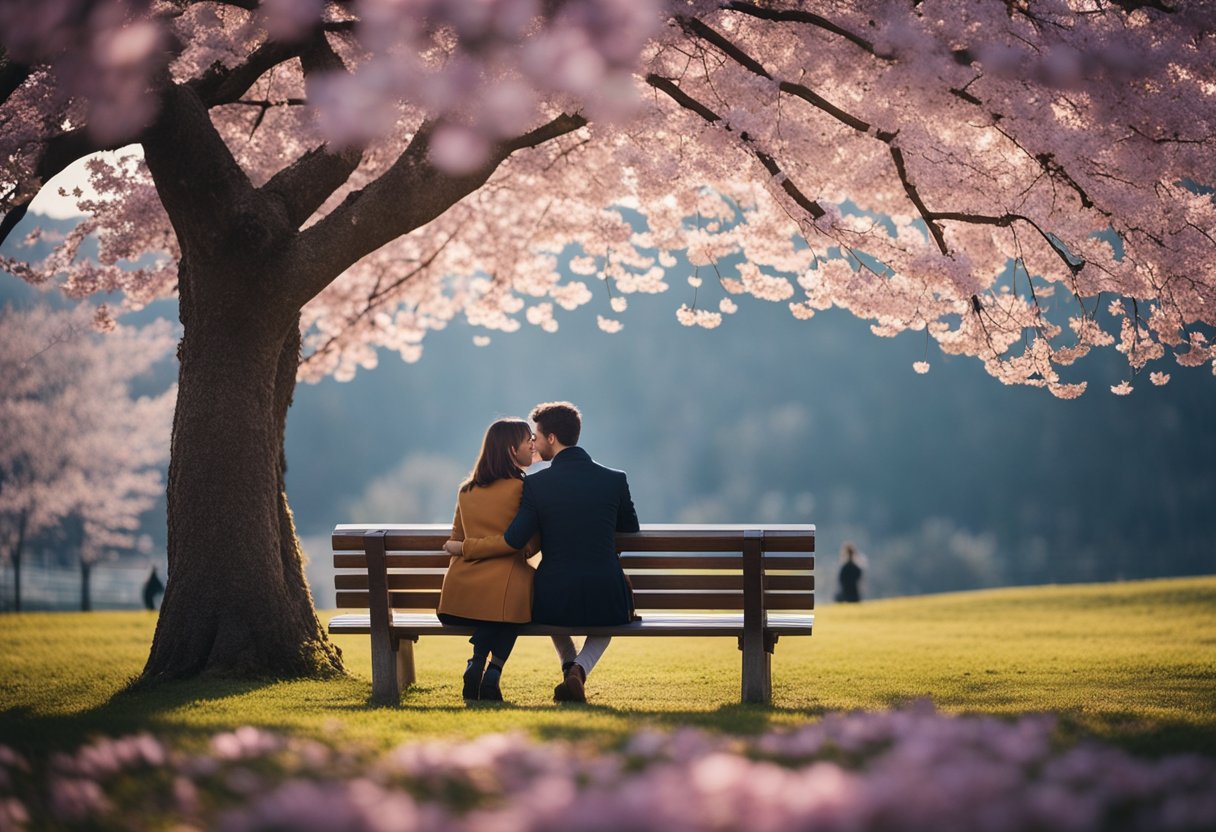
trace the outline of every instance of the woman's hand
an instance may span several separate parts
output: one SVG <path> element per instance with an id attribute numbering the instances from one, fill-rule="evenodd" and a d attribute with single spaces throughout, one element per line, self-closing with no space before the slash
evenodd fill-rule
<path id="1" fill-rule="evenodd" d="M 453 556 L 460 557 L 463 555 L 463 541 L 452 539 L 447 540 L 443 546 L 444 551 Z"/>

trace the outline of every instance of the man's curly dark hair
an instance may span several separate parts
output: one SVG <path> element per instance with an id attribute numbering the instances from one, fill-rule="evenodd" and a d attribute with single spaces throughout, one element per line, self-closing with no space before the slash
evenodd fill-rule
<path id="1" fill-rule="evenodd" d="M 581 413 L 575 405 L 569 402 L 549 402 L 538 404 L 530 414 L 530 419 L 537 425 L 538 431 L 545 435 L 553 434 L 562 445 L 567 446 L 577 445 L 581 430 Z"/>

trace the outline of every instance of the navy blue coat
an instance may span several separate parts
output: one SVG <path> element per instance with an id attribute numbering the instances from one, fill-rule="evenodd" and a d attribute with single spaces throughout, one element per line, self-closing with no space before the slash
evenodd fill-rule
<path id="1" fill-rule="evenodd" d="M 534 579 L 533 622 L 567 626 L 590 626 L 628 623 L 631 615 L 631 597 L 615 545 L 615 533 L 640 530 L 625 473 L 599 465 L 582 448 L 572 445 L 555 456 L 549 468 L 525 477 L 520 509 L 504 536 L 507 545 L 518 550 L 539 531 L 542 558 Z M 473 541 L 466 541 L 465 557 L 476 557 L 468 548 Z"/>

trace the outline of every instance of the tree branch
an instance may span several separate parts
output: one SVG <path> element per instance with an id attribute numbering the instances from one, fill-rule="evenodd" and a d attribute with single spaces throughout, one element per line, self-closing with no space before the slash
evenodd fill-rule
<path id="1" fill-rule="evenodd" d="M 0 104 L 5 103 L 12 94 L 21 86 L 31 73 L 31 67 L 25 64 L 12 61 L 0 48 Z"/>
<path id="2" fill-rule="evenodd" d="M 1150 8 L 1163 13 L 1172 14 L 1177 12 L 1177 8 L 1168 4 L 1162 0 L 1110 0 L 1116 5 L 1123 9 L 1125 13 L 1130 14 L 1142 8 Z"/>
<path id="3" fill-rule="evenodd" d="M 302 48 L 301 44 L 285 44 L 274 41 L 267 41 L 258 47 L 240 64 L 234 67 L 226 67 L 219 63 L 214 63 L 200 76 L 186 83 L 209 108 L 238 101 L 259 78 L 273 67 L 299 56 Z"/>
<path id="4" fill-rule="evenodd" d="M 586 125 L 588 120 L 580 114 L 570 114 L 562 113 L 547 123 L 500 145 L 492 156 L 492 163 L 495 167 L 516 151 L 534 147 L 572 132 Z"/>
<path id="5" fill-rule="evenodd" d="M 146 161 L 162 203 L 174 227 L 185 258 L 201 249 L 213 255 L 234 248 L 257 250 L 265 220 L 249 200 L 256 192 L 211 121 L 207 108 L 190 85 L 180 86 L 169 82 L 164 92 L 158 117 L 142 138 Z"/>
<path id="6" fill-rule="evenodd" d="M 324 144 L 307 152 L 292 164 L 277 173 L 259 189 L 261 192 L 278 198 L 287 211 L 288 222 L 295 228 L 299 228 L 339 188 L 347 181 L 362 159 L 362 149 L 352 148 L 332 154 Z"/>
<path id="7" fill-rule="evenodd" d="M 697 19 L 678 18 L 684 30 L 711 43 L 746 69 L 771 80 L 772 76 L 763 66 L 724 36 Z M 847 37 L 876 56 L 872 44 L 859 38 L 811 13 L 799 11 L 762 9 L 745 2 L 729 2 L 725 7 L 768 20 L 798 20 L 816 25 Z M 880 131 L 874 132 L 875 137 L 891 146 L 891 155 L 905 192 L 928 226 L 936 244 L 943 254 L 948 253 L 942 232 L 930 220 L 923 202 L 908 175 L 902 153 L 893 143 L 897 133 Z M 868 123 L 835 106 L 804 86 L 782 81 L 779 86 L 781 91 L 801 98 L 859 132 L 868 133 L 871 127 Z M 1053 179 L 1061 182 L 1076 192 L 1084 208 L 1095 207 L 1087 193 L 1050 154 L 1032 154 L 1022 148 Z M 983 108 L 982 100 L 963 89 L 950 88 L 950 92 L 961 100 Z M 966 50 L 957 50 L 952 54 L 957 62 L 968 66 L 975 58 Z M 987 113 L 994 123 L 1001 121 L 1001 114 Z M 1004 130 L 1000 132 L 1011 138 Z"/>
<path id="8" fill-rule="evenodd" d="M 407 147 L 389 169 L 363 189 L 351 193 L 342 204 L 298 236 L 287 255 L 294 262 L 285 272 L 296 277 L 292 300 L 301 307 L 330 283 L 333 278 L 367 255 L 395 239 L 430 222 L 485 183 L 503 161 L 518 150 L 534 147 L 586 125 L 584 116 L 563 113 L 536 129 L 495 146 L 486 162 L 476 170 L 464 175 L 450 175 L 437 170 L 427 159 L 435 124 L 429 121 L 422 124 Z"/>
<path id="9" fill-rule="evenodd" d="M 745 132 L 740 132 L 739 136 L 742 143 L 761 163 L 772 176 L 779 179 L 782 188 L 794 202 L 810 214 L 813 219 L 817 219 L 825 215 L 825 210 L 815 201 L 808 198 L 784 172 L 780 166 L 770 155 L 759 149 L 754 140 Z M 687 94 L 670 79 L 652 73 L 646 76 L 646 80 L 649 85 L 663 92 L 681 106 L 699 115 L 708 123 L 715 124 L 722 121 L 721 117 L 703 104 Z M 728 124 L 724 129 L 734 132 Z"/>
<path id="10" fill-rule="evenodd" d="M 953 221 L 973 224 L 992 225 L 1000 227 L 1011 227 L 1014 222 L 1021 221 L 1031 226 L 1047 243 L 1074 276 L 1084 268 L 1085 260 L 1076 260 L 1070 251 L 1032 219 L 1021 214 L 1009 213 L 998 215 L 985 215 L 962 212 L 929 212 L 928 217 L 935 221 Z"/>
<path id="11" fill-rule="evenodd" d="M 871 42 L 823 17 L 803 10 L 785 9 L 774 9 L 757 6 L 752 3 L 736 1 L 724 3 L 724 8 L 746 14 L 761 19 L 780 22 L 796 22 L 807 23 L 842 37 L 853 43 L 871 55 L 887 60 L 889 56 L 879 54 Z"/>
<path id="12" fill-rule="evenodd" d="M 942 228 L 935 221 L 935 215 L 928 209 L 909 175 L 902 151 L 895 142 L 897 131 L 893 132 L 873 129 L 869 123 L 837 107 L 801 84 L 781 81 L 778 90 L 798 97 L 827 113 L 859 133 L 873 136 L 887 145 L 898 176 L 905 193 L 925 223 L 940 252 L 945 256 L 950 253 Z M 680 23 L 689 34 L 706 40 L 746 69 L 766 79 L 773 80 L 773 76 L 760 63 L 731 41 L 708 25 L 696 19 L 680 18 Z"/>
<path id="13" fill-rule="evenodd" d="M 768 80 L 774 80 L 773 76 L 761 64 L 724 36 L 697 18 L 676 18 L 686 32 L 709 42 L 746 69 Z M 801 98 L 844 124 L 861 133 L 867 134 L 873 129 L 869 123 L 836 106 L 804 85 L 782 80 L 779 84 L 779 91 Z M 896 134 L 883 131 L 876 131 L 875 135 L 880 140 L 888 143 Z"/>
<path id="14" fill-rule="evenodd" d="M 261 192 L 278 198 L 287 212 L 288 221 L 293 228 L 298 228 L 339 188 L 346 182 L 362 160 L 362 148 L 349 148 L 332 154 L 326 144 L 309 151 L 289 166 L 281 170 L 261 187 Z M 329 45 L 323 33 L 317 31 L 300 56 L 306 81 L 318 74 L 330 72 L 346 72 L 346 66 Z"/>
<path id="15" fill-rule="evenodd" d="M 230 68 L 215 63 L 200 76 L 187 82 L 186 86 L 192 89 L 207 108 L 236 102 L 263 74 L 274 66 L 298 56 L 302 48 L 300 44 L 284 45 L 269 41 L 259 47 L 240 65 Z M 37 167 L 38 177 L 44 184 L 74 162 L 94 152 L 117 149 L 117 146 L 100 145 L 89 139 L 86 128 L 77 128 L 49 139 Z M 26 215 L 29 201 L 11 208 L 0 222 L 0 243 L 4 242 L 12 231 Z M 0 71 L 0 83 L 7 82 L 9 72 L 13 72 L 12 79 L 18 78 L 18 71 L 5 64 Z"/>
<path id="16" fill-rule="evenodd" d="M 376 289 L 368 296 L 366 304 L 360 311 L 347 319 L 346 327 L 352 326 L 370 315 L 391 297 L 391 293 L 402 287 L 420 274 L 425 272 L 456 237 L 458 232 L 453 232 L 432 252 L 405 274 L 394 280 L 387 286 L 380 286 L 381 276 L 377 278 Z M 300 366 L 304 366 L 326 352 L 340 338 L 341 332 L 331 336 L 321 345 L 301 359 Z"/>
<path id="17" fill-rule="evenodd" d="M 89 137 L 85 128 L 78 128 L 54 137 L 47 141 L 36 168 L 38 179 L 44 184 L 75 161 L 93 152 L 117 149 L 117 146 L 104 146 L 94 143 Z M 33 195 L 28 200 L 11 208 L 0 222 L 0 245 L 4 242 L 12 231 L 25 216 Z"/>
<path id="18" fill-rule="evenodd" d="M 901 149 L 891 143 L 889 150 L 897 172 L 906 194 L 925 222 L 932 237 L 943 255 L 949 255 L 949 251 L 942 228 L 934 221 L 933 216 L 924 203 L 915 185 L 909 178 Z"/>

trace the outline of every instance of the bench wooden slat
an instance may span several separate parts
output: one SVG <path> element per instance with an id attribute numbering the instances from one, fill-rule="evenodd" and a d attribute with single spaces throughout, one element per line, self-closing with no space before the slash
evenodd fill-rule
<path id="1" fill-rule="evenodd" d="M 743 577 L 740 573 L 726 574 L 673 574 L 637 573 L 629 576 L 631 584 L 635 590 L 670 590 L 689 589 L 704 590 L 708 589 L 743 591 Z M 770 590 L 814 590 L 814 578 L 808 574 L 795 574 L 793 575 L 767 575 L 765 581 L 765 589 Z"/>
<path id="2" fill-rule="evenodd" d="M 642 573 L 629 576 L 635 590 L 726 590 L 743 591 L 743 579 L 741 574 L 669 574 Z M 439 590 L 443 587 L 444 576 L 443 572 L 427 572 L 416 571 L 408 573 L 388 573 L 386 587 L 390 590 Z M 814 577 L 809 574 L 779 574 L 766 576 L 765 584 L 766 590 L 805 591 L 814 590 Z M 340 590 L 369 590 L 369 576 L 365 574 L 335 574 L 335 589 Z"/>
<path id="3" fill-rule="evenodd" d="M 442 588 L 444 577 L 442 573 L 411 572 L 406 574 L 395 574 L 391 573 L 387 575 L 387 589 L 392 590 L 438 590 Z M 342 574 L 335 576 L 335 588 L 339 590 L 367 590 L 369 586 L 368 576 L 364 574 Z"/>
<path id="4" fill-rule="evenodd" d="M 765 592 L 765 605 L 766 611 L 781 610 L 812 610 L 814 606 L 814 592 Z"/>
<path id="5" fill-rule="evenodd" d="M 642 615 L 642 619 L 629 624 L 610 627 L 573 628 L 534 624 L 522 625 L 521 634 L 542 636 L 560 634 L 630 636 L 736 636 L 742 634 L 743 620 L 742 614 L 704 613 L 651 613 Z M 468 635 L 473 628 L 441 625 L 433 613 L 394 612 L 392 629 L 395 635 L 406 638 L 419 635 L 452 634 Z M 813 630 L 814 614 L 779 614 L 768 614 L 766 630 L 778 635 L 809 635 Z M 339 614 L 330 620 L 328 631 L 333 635 L 370 633 L 369 618 L 366 613 Z"/>
<path id="6" fill-rule="evenodd" d="M 637 554 L 626 552 L 621 554 L 620 559 L 623 568 L 627 570 L 642 569 L 693 569 L 697 570 L 714 569 L 742 571 L 742 559 L 739 553 L 720 555 L 707 555 L 667 554 L 663 555 Z M 764 556 L 765 570 L 812 570 L 814 566 L 814 556 L 806 555 L 774 554 Z"/>
<path id="7" fill-rule="evenodd" d="M 390 552 L 386 556 L 386 564 L 389 569 L 424 568 L 447 568 L 452 557 L 444 552 L 420 552 L 416 553 Z M 366 556 L 361 552 L 342 552 L 333 554 L 333 564 L 335 568 L 352 569 L 366 569 Z"/>
<path id="8" fill-rule="evenodd" d="M 676 570 L 680 569 L 699 570 L 742 570 L 742 561 L 739 553 L 712 555 L 676 554 L 657 555 L 651 554 L 635 554 L 627 552 L 621 555 L 621 564 L 626 570 L 647 569 Z M 452 557 L 443 552 L 387 552 L 386 561 L 388 569 L 447 568 Z M 788 570 L 809 571 L 814 569 L 814 556 L 805 554 L 765 553 L 764 564 L 766 570 Z M 338 552 L 333 555 L 333 567 L 341 569 L 366 569 L 366 555 L 361 552 Z"/>
<path id="9" fill-rule="evenodd" d="M 660 591 L 634 591 L 635 606 L 640 610 L 675 610 L 679 609 L 698 610 L 741 610 L 745 607 L 743 592 L 715 591 L 666 592 Z M 394 590 L 389 592 L 391 607 L 395 610 L 435 610 L 439 600 L 439 591 Z M 767 610 L 813 609 L 813 592 L 766 592 L 764 597 Z M 336 606 L 344 609 L 367 608 L 371 599 L 367 590 L 339 590 L 336 594 Z"/>
<path id="10" fill-rule="evenodd" d="M 618 552 L 740 552 L 746 526 L 708 526 L 648 525 L 642 532 L 616 535 Z M 440 551 L 450 534 L 450 527 L 439 523 L 405 527 L 395 527 L 390 525 L 359 527 L 339 527 L 332 536 L 332 549 L 337 552 L 362 550 L 364 531 L 376 529 L 388 530 L 385 539 L 386 551 Z M 814 552 L 814 532 L 806 527 L 777 527 L 765 527 L 764 550 L 771 552 Z"/>
<path id="11" fill-rule="evenodd" d="M 435 610 L 439 600 L 439 591 L 408 591 L 398 590 L 389 592 L 389 603 L 394 610 Z M 370 599 L 368 591 L 349 590 L 336 592 L 336 605 L 340 608 L 367 608 Z"/>

